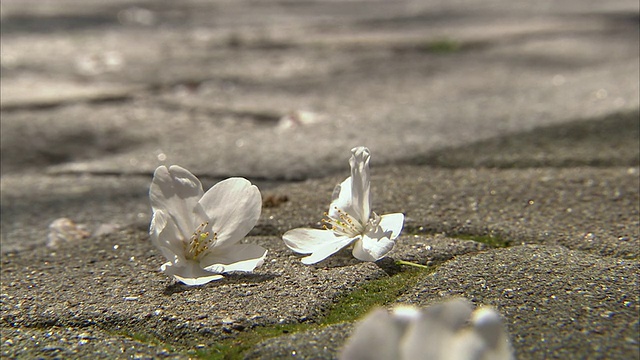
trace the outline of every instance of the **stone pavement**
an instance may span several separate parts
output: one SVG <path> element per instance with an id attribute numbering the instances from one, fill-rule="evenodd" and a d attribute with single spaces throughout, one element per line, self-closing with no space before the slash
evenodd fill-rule
<path id="1" fill-rule="evenodd" d="M 334 358 L 356 319 L 326 320 L 357 289 L 405 279 L 406 283 L 381 304 L 410 303 L 425 306 L 453 296 L 464 296 L 477 305 L 492 305 L 503 315 L 518 358 L 636 358 L 640 357 L 638 266 L 640 222 L 639 26 L 637 1 L 492 2 L 262 1 L 25 1 L 2 1 L 1 144 L 1 353 L 3 358 L 183 358 L 220 355 L 235 345 L 247 358 Z M 179 164 L 195 172 L 207 187 L 225 176 L 243 175 L 260 185 L 264 201 L 263 217 L 247 239 L 270 249 L 267 262 L 254 274 L 234 275 L 195 289 L 181 286 L 157 271 L 163 259 L 150 243 L 146 231 L 150 217 L 147 193 L 153 170 L 160 164 Z M 364 144 L 372 150 L 374 212 L 404 212 L 408 221 L 390 258 L 416 262 L 431 267 L 416 276 L 389 260 L 373 264 L 356 262 L 345 252 L 315 266 L 305 266 L 281 243 L 280 234 L 294 227 L 318 225 L 335 185 L 348 175 L 349 148 Z M 46 248 L 49 223 L 64 217 L 84 226 L 87 236 Z M 279 336 L 259 342 L 267 331 Z"/>

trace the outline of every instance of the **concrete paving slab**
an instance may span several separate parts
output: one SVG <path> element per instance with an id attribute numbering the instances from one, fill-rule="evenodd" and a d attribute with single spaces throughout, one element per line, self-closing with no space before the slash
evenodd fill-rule
<path id="1" fill-rule="evenodd" d="M 537 243 L 551 245 L 560 244 L 569 248 L 584 250 L 603 255 L 631 258 L 637 258 L 640 245 L 638 238 L 639 204 L 638 167 L 589 168 L 477 169 L 448 169 L 414 166 L 372 167 L 372 188 L 373 210 L 380 214 L 395 212 L 406 213 L 404 234 L 444 233 L 451 235 L 493 236 L 506 244 Z M 342 175 L 271 189 L 272 196 L 286 196 L 288 200 L 275 209 L 265 209 L 262 220 L 278 232 L 301 226 L 320 226 L 320 220 L 328 204 L 333 186 L 343 180 Z"/>
<path id="2" fill-rule="evenodd" d="M 107 345 L 97 350 L 106 353 L 114 346 L 132 346 L 144 354 L 172 355 L 177 351 L 211 347 L 221 340 L 258 326 L 315 321 L 338 296 L 353 289 L 361 282 L 387 276 L 389 271 L 397 271 L 383 264 L 363 263 L 356 260 L 346 251 L 315 266 L 304 266 L 297 255 L 286 248 L 279 237 L 252 236 L 247 239 L 270 249 L 266 263 L 253 274 L 232 274 L 220 281 L 199 287 L 188 287 L 177 283 L 158 271 L 163 260 L 144 232 L 131 228 L 106 235 L 63 244 L 54 250 L 43 247 L 27 252 L 5 254 L 2 259 L 2 303 L 3 352 L 9 356 L 32 356 L 36 354 L 60 355 L 93 350 L 89 347 L 79 349 L 69 342 L 85 333 L 93 343 L 107 341 Z M 438 238 L 428 257 L 441 260 L 487 248 L 484 244 L 461 240 Z M 420 257 L 424 249 L 423 244 L 432 240 L 423 236 L 409 236 L 402 239 L 397 248 L 397 256 Z M 137 339 L 146 339 L 146 345 L 139 348 L 130 343 Z M 35 338 L 25 342 L 26 332 Z M 51 332 L 58 334 L 52 338 Z"/>
<path id="3" fill-rule="evenodd" d="M 399 302 L 405 302 L 423 305 L 452 296 L 463 296 L 475 303 L 494 306 L 503 314 L 518 358 L 621 358 L 637 358 L 640 350 L 637 336 L 640 324 L 637 314 L 640 309 L 637 296 L 639 267 L 637 262 L 610 258 L 602 258 L 556 246 L 519 246 L 468 256 L 461 256 L 441 266 L 418 287 L 399 298 Z"/>
<path id="4" fill-rule="evenodd" d="M 460 256 L 440 266 L 418 286 L 399 297 L 398 302 L 425 307 L 452 297 L 464 297 L 479 305 L 493 305 L 502 314 L 518 359 L 559 358 L 637 358 L 640 351 L 637 335 L 640 325 L 637 315 L 640 308 L 637 295 L 639 267 L 636 261 L 602 258 L 556 246 L 535 246 L 516 246 L 516 247 Z M 319 353 L 325 358 L 335 358 L 352 330 L 353 324 L 340 324 L 321 329 L 271 339 L 255 346 L 247 357 L 257 359 L 274 359 L 294 356 L 305 359 L 314 359 Z"/>
<path id="5" fill-rule="evenodd" d="M 150 209 L 148 201 L 148 188 L 151 181 L 145 177 L 122 178 L 118 176 L 84 177 L 70 176 L 50 177 L 39 174 L 28 175 L 22 174 L 18 176 L 2 176 L 1 208 L 2 212 L 1 225 L 1 253 L 29 250 L 46 245 L 49 232 L 49 226 L 55 219 L 68 218 L 78 224 L 84 225 L 90 233 L 97 231 L 103 225 L 113 228 L 129 226 L 133 225 L 142 229 L 148 228 Z"/>
<path id="6" fill-rule="evenodd" d="M 257 242 L 272 250 L 265 265 L 253 275 L 229 275 L 224 280 L 199 287 L 189 287 L 178 284 L 157 270 L 163 261 L 144 234 L 121 232 L 90 243 L 68 244 L 54 251 L 43 249 L 31 252 L 30 259 L 39 261 L 27 261 L 25 257 L 3 256 L 3 277 L 3 326 L 37 328 L 50 326 L 95 327 L 114 333 L 121 331 L 154 335 L 163 342 L 186 348 L 201 343 L 211 346 L 221 339 L 258 325 L 309 321 L 340 292 L 353 287 L 364 279 L 371 279 L 385 275 L 384 271 L 374 264 L 346 262 L 352 266 L 340 266 L 316 268 L 302 265 L 297 257 L 284 248 L 280 239 L 266 238 Z M 35 288 L 39 296 L 32 296 Z"/>
<path id="7" fill-rule="evenodd" d="M 1 106 L 0 110 L 2 290 L 0 294 L 2 357 L 190 358 L 224 339 L 281 323 L 313 323 L 337 299 L 357 286 L 399 270 L 390 261 L 373 264 L 356 263 L 347 251 L 314 267 L 305 267 L 281 244 L 281 233 L 299 226 L 318 226 L 334 186 L 347 176 L 348 149 L 357 145 L 370 146 L 373 156 L 373 211 L 406 213 L 406 228 L 391 256 L 438 268 L 425 282 L 398 299 L 426 305 L 454 293 L 498 307 L 505 317 L 521 358 L 533 355 L 638 358 L 637 286 L 640 215 L 638 22 L 638 1 L 455 1 L 226 1 L 42 1 L 2 0 Z M 270 249 L 269 260 L 255 275 L 233 275 L 220 282 L 197 288 L 180 287 L 156 271 L 162 260 L 145 235 L 149 220 L 148 187 L 153 170 L 160 164 L 179 164 L 195 172 L 207 187 L 226 176 L 246 176 L 259 185 L 264 197 L 263 217 L 248 238 Z M 334 358 L 352 324 L 341 324 L 275 339 L 255 347 L 248 356 L 263 359 L 295 354 L 300 358 Z M 50 222 L 65 217 L 79 224 L 77 235 L 53 248 L 45 247 Z"/>
<path id="8" fill-rule="evenodd" d="M 63 327 L 52 325 L 41 328 L 18 328 L 4 327 L 0 328 L 3 342 L 0 353 L 3 358 L 31 358 L 46 359 L 79 358 L 112 359 L 117 358 L 150 359 L 154 358 L 163 359 L 188 359 L 189 355 L 180 353 L 163 347 L 136 340 L 116 334 L 102 331 L 96 328 L 85 328 Z"/>
<path id="9" fill-rule="evenodd" d="M 343 178 L 338 176 L 272 188 L 265 192 L 265 198 L 279 199 L 264 209 L 261 221 L 248 240 L 270 249 L 269 260 L 255 275 L 230 276 L 224 281 L 197 288 L 177 286 L 157 270 L 162 260 L 148 240 L 143 224 L 117 232 L 65 244 L 54 250 L 42 246 L 3 255 L 2 277 L 3 325 L 11 328 L 84 327 L 115 331 L 145 331 L 167 343 L 178 336 L 177 346 L 186 347 L 200 343 L 212 345 L 215 340 L 255 326 L 287 322 L 312 321 L 340 294 L 353 288 L 364 279 L 375 279 L 388 274 L 375 264 L 358 263 L 347 252 L 315 267 L 302 266 L 298 257 L 285 248 L 279 236 L 287 228 L 313 225 L 325 208 L 333 184 Z M 374 210 L 381 212 L 404 211 L 407 215 L 407 227 L 391 257 L 431 265 L 455 263 L 454 268 L 464 267 L 457 262 L 472 263 L 476 260 L 460 260 L 460 254 L 490 250 L 486 244 L 437 236 L 423 236 L 421 232 L 438 231 L 479 236 L 501 231 L 506 244 L 537 242 L 545 245 L 526 253 L 544 257 L 545 251 L 561 251 L 554 244 L 561 243 L 598 254 L 637 258 L 637 216 L 630 215 L 638 211 L 637 168 L 518 169 L 512 170 L 468 169 L 449 170 L 424 167 L 401 166 L 374 168 L 373 186 Z M 625 262 L 612 258 L 602 258 L 582 252 L 570 252 L 585 268 L 589 262 L 620 264 L 632 272 L 637 260 Z M 138 193 L 137 197 L 125 196 L 125 204 L 145 204 L 147 195 Z M 529 197 L 542 191 L 565 192 L 565 197 Z M 55 182 L 60 188 L 40 187 L 55 194 L 64 188 L 62 182 Z M 226 301 L 210 303 L 211 290 Z M 565 216 L 567 206 L 572 207 L 581 216 Z M 575 272 L 572 268 L 557 270 L 570 278 Z M 545 204 L 536 211 L 526 211 L 539 201 Z M 619 231 L 630 231 L 626 240 L 619 239 Z M 482 219 L 483 227 L 473 227 L 475 218 Z M 521 222 L 511 218 L 519 210 Z M 523 286 L 531 279 L 526 276 L 520 280 Z M 624 197 L 615 197 L 614 191 L 624 192 Z M 619 294 L 629 294 L 630 289 L 620 289 Z M 279 298 L 277 307 L 268 299 Z M 594 216 L 579 221 L 592 211 Z M 39 353 L 43 348 L 27 347 Z M 492 262 L 477 260 L 488 267 Z M 38 289 L 38 297 L 32 295 L 33 289 Z M 586 231 L 591 231 L 591 236 L 580 235 Z M 513 264 L 527 262 L 521 258 Z"/>
<path id="10" fill-rule="evenodd" d="M 442 233 L 456 235 L 491 236 L 510 245 L 525 243 L 557 244 L 608 256 L 637 258 L 639 246 L 638 225 L 639 204 L 638 167 L 593 168 L 497 169 L 447 169 L 413 166 L 373 167 L 373 210 L 379 213 L 403 212 L 406 216 L 405 234 L 431 234 Z M 2 252 L 41 246 L 46 243 L 47 228 L 53 220 L 64 217 L 89 225 L 92 231 L 102 224 L 135 225 L 144 230 L 149 222 L 148 194 L 149 177 L 60 176 L 46 177 L 34 176 L 4 176 L 2 183 Z M 266 183 L 262 188 L 264 200 L 281 198 L 286 200 L 273 207 L 265 207 L 254 234 L 279 236 L 290 229 L 303 226 L 319 227 L 323 214 L 327 209 L 333 187 L 347 176 L 341 175 L 278 187 Z M 207 188 L 216 181 L 203 179 Z"/>
<path id="11" fill-rule="evenodd" d="M 138 92 L 128 91 L 104 122 L 125 138 L 133 138 L 141 127 L 149 132 L 148 140 L 110 156 L 71 157 L 49 169 L 58 172 L 150 172 L 166 160 L 212 176 L 251 175 L 274 179 L 296 179 L 325 175 L 341 166 L 343 149 L 366 143 L 384 164 L 448 148 L 537 128 L 639 108 L 637 3 L 623 0 L 614 4 L 571 7 L 550 2 L 528 6 L 497 1 L 487 9 L 471 3 L 451 5 L 412 1 L 398 5 L 352 2 L 309 2 L 283 13 L 286 4 L 266 3 L 248 12 L 249 3 L 188 2 L 161 7 L 143 3 L 119 3 L 107 8 L 93 4 L 88 10 L 96 18 L 111 18 L 85 31 L 54 31 L 63 18 L 72 23 L 82 17 L 76 14 L 67 18 L 57 13 L 33 15 L 37 19 L 51 20 L 52 31 L 31 33 L 18 27 L 29 13 L 14 3 L 7 7 L 4 24 L 18 28 L 3 35 L 3 82 L 11 107 L 3 109 L 3 119 L 33 116 L 32 112 L 14 115 L 7 110 L 28 106 L 37 100 L 23 79 L 53 87 L 86 82 L 88 90 L 107 86 L 142 87 Z M 298 110 L 318 113 L 318 122 L 295 126 L 284 132 L 276 120 Z M 117 14 L 135 9 L 154 15 L 158 22 L 148 25 L 122 23 Z M 125 125 L 118 123 L 123 108 L 136 108 L 136 98 L 145 99 L 142 110 Z M 79 102 L 93 101 L 92 91 L 74 91 Z M 15 121 L 7 120 L 2 131 L 16 137 Z M 38 122 L 25 122 L 19 127 L 38 126 Z M 155 117 L 156 109 L 171 110 Z M 245 119 L 262 124 L 247 126 Z M 49 55 L 56 51 L 62 55 L 53 59 Z M 66 95 L 60 106 L 72 100 Z"/>
<path id="12" fill-rule="evenodd" d="M 349 323 L 341 323 L 317 330 L 312 330 L 267 340 L 253 347 L 245 356 L 246 359 L 282 359 L 294 357 L 304 359 L 322 358 L 325 359 L 336 359 L 343 345 L 353 331 L 354 324 Z"/>

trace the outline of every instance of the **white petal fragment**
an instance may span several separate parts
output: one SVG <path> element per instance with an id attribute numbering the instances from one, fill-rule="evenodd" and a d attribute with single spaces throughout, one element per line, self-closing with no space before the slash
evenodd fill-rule
<path id="1" fill-rule="evenodd" d="M 243 239 L 250 230 L 254 227 L 258 220 L 261 213 L 262 200 L 258 188 L 247 180 L 243 178 L 229 178 L 216 184 L 203 195 L 199 202 L 207 216 L 211 222 L 213 230 L 217 232 L 217 246 L 221 248 L 227 246 L 232 245 Z"/>
<path id="2" fill-rule="evenodd" d="M 223 253 L 213 253 L 203 259 L 201 264 L 205 264 L 204 269 L 208 271 L 221 272 L 241 271 L 246 272 L 250 272 L 262 265 L 267 254 L 267 250 L 258 245 L 252 244 L 239 244 L 226 247 Z"/>
<path id="3" fill-rule="evenodd" d="M 307 265 L 319 262 L 325 259 L 351 243 L 356 238 L 351 238 L 344 236 L 336 236 L 333 231 L 329 230 L 311 229 L 301 228 L 287 231 L 282 238 L 289 249 L 301 254 L 312 254 L 309 256 L 302 258 L 302 263 Z"/>
<path id="4" fill-rule="evenodd" d="M 341 360 L 364 360 L 369 359 L 392 360 L 400 359 L 400 341 L 402 334 L 402 329 L 385 309 L 380 308 L 374 310 L 359 323 L 343 349 L 339 358 Z"/>
<path id="5" fill-rule="evenodd" d="M 350 176 L 340 184 L 335 187 L 332 196 L 332 201 L 329 207 L 329 212 L 328 210 L 329 217 L 336 219 L 340 218 L 340 211 L 350 214 L 355 215 L 355 212 L 353 204 L 352 188 L 351 184 L 352 180 Z"/>
<path id="6" fill-rule="evenodd" d="M 322 245 L 321 242 L 323 238 L 332 239 L 333 235 L 329 236 L 326 230 L 303 228 L 297 228 L 286 232 L 283 236 L 283 240 L 286 246 L 295 252 L 303 254 L 308 254 L 312 253 Z"/>
<path id="7" fill-rule="evenodd" d="M 387 214 L 380 216 L 380 220 L 379 227 L 383 229 L 381 230 L 386 233 L 386 232 L 391 231 L 390 239 L 393 240 L 397 238 L 401 232 L 404 224 L 404 214 L 400 213 L 394 213 L 392 214 Z"/>
<path id="8" fill-rule="evenodd" d="M 194 286 L 203 285 L 212 281 L 219 280 L 224 278 L 224 276 L 216 274 L 196 277 L 191 278 L 181 277 L 180 275 L 174 274 L 174 278 L 179 281 L 185 284 L 190 286 Z"/>
<path id="9" fill-rule="evenodd" d="M 312 255 L 303 258 L 302 261 L 305 264 L 313 264 L 321 261 L 348 245 L 356 239 L 343 236 L 336 236 L 333 231 L 329 230 L 312 229 L 304 228 L 290 230 L 282 236 L 286 245 L 292 250 L 299 253 Z"/>
<path id="10" fill-rule="evenodd" d="M 344 360 L 377 359 L 422 360 L 440 359 L 445 360 L 514 360 L 513 352 L 499 313 L 493 309 L 482 307 L 472 313 L 472 305 L 464 299 L 454 299 L 444 303 L 433 305 L 421 310 L 416 308 L 400 305 L 389 314 L 383 309 L 374 310 L 359 323 L 340 354 L 339 359 Z"/>
<path id="11" fill-rule="evenodd" d="M 377 238 L 371 238 L 368 233 L 355 243 L 352 253 L 358 260 L 373 262 L 377 261 L 385 257 L 388 252 L 391 251 L 395 244 L 395 242 L 389 239 L 388 236 Z"/>
<path id="12" fill-rule="evenodd" d="M 161 270 L 165 272 L 168 275 L 172 276 L 177 280 L 189 286 L 202 285 L 215 280 L 220 280 L 224 276 L 207 271 L 206 271 L 200 267 L 197 263 L 191 262 L 187 262 L 179 264 L 169 262 L 162 265 Z"/>
<path id="13" fill-rule="evenodd" d="M 302 258 L 302 263 L 308 265 L 314 264 L 319 262 L 323 260 L 337 252 L 341 249 L 345 247 L 355 240 L 355 238 L 351 238 L 344 236 L 334 236 L 334 239 L 330 242 L 324 243 L 322 247 L 319 248 L 309 256 Z M 334 233 L 327 230 L 332 235 Z"/>
<path id="14" fill-rule="evenodd" d="M 499 313 L 494 308 L 484 306 L 475 310 L 472 316 L 472 322 L 474 331 L 483 341 L 486 346 L 487 350 L 484 357 L 499 360 L 509 360 L 513 359 L 513 351 Z"/>
<path id="15" fill-rule="evenodd" d="M 368 148 L 361 146 L 351 149 L 352 155 L 349 161 L 351 169 L 351 186 L 352 186 L 351 190 L 353 198 L 354 216 L 364 224 L 368 221 L 370 214 L 370 172 L 369 168 L 370 156 L 370 152 Z"/>
<path id="16" fill-rule="evenodd" d="M 400 213 L 394 213 L 381 216 L 380 221 L 377 227 L 367 232 L 360 240 L 356 242 L 353 251 L 353 256 L 362 261 L 369 261 L 374 262 L 379 260 L 386 256 L 393 248 L 395 244 L 394 239 L 398 236 L 402 229 L 404 221 L 404 215 Z"/>

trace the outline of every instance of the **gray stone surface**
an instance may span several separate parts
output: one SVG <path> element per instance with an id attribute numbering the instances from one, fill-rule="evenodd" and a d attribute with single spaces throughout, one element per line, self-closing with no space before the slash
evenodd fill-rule
<path id="1" fill-rule="evenodd" d="M 53 324 L 60 326 L 95 326 L 112 331 L 123 330 L 134 332 L 145 330 L 155 334 L 162 340 L 184 346 L 202 343 L 213 345 L 220 336 L 257 325 L 305 321 L 313 318 L 318 310 L 333 300 L 337 293 L 353 287 L 364 279 L 373 279 L 384 275 L 384 271 L 374 264 L 357 262 L 347 257 L 343 261 L 333 260 L 337 266 L 316 268 L 302 265 L 295 255 L 285 250 L 279 237 L 251 239 L 270 249 L 269 259 L 259 271 L 251 275 L 229 275 L 223 280 L 199 287 L 182 286 L 158 271 L 163 260 L 144 235 L 139 232 L 123 231 L 83 243 L 68 244 L 53 251 L 46 249 L 32 252 L 30 259 L 39 259 L 35 263 L 21 256 L 6 255 L 3 261 L 3 292 L 10 294 L 3 299 L 3 322 L 12 326 L 37 328 Z M 39 296 L 28 296 L 35 288 Z"/>
<path id="2" fill-rule="evenodd" d="M 459 257 L 442 265 L 419 286 L 397 300 L 401 302 L 423 305 L 449 297 L 463 296 L 475 303 L 494 306 L 503 314 L 518 358 L 600 358 L 631 359 L 640 356 L 638 333 L 640 329 L 638 293 L 638 261 L 629 261 L 606 257 L 597 257 L 555 246 L 517 246 L 509 248 Z"/>
<path id="3" fill-rule="evenodd" d="M 640 245 L 638 238 L 639 216 L 638 167 L 591 168 L 587 167 L 569 168 L 497 169 L 446 169 L 417 166 L 391 166 L 372 169 L 372 195 L 375 211 L 380 214 L 400 211 L 406 214 L 404 233 L 435 233 L 481 235 L 493 235 L 511 245 L 526 243 L 556 244 L 609 256 L 637 258 Z M 321 213 L 326 211 L 331 190 L 344 177 L 337 176 L 271 190 L 272 194 L 286 195 L 290 200 L 281 205 L 287 216 L 278 214 L 281 210 L 265 209 L 264 221 L 279 231 L 303 225 L 320 225 Z"/>
<path id="4" fill-rule="evenodd" d="M 231 274 L 223 280 L 199 287 L 189 287 L 178 284 L 158 271 L 163 260 L 144 232 L 136 229 L 126 229 L 105 235 L 63 244 L 54 250 L 43 247 L 31 251 L 5 254 L 2 260 L 2 305 L 3 356 L 65 355 L 81 351 L 98 351 L 91 347 L 77 348 L 74 340 L 89 332 L 94 344 L 104 342 L 111 344 L 117 339 L 125 346 L 131 346 L 138 335 L 153 336 L 155 340 L 181 349 L 213 347 L 219 340 L 237 335 L 238 331 L 249 331 L 256 326 L 313 321 L 342 293 L 354 289 L 361 282 L 386 276 L 395 270 L 382 264 L 360 263 L 345 251 L 315 266 L 304 266 L 298 256 L 287 250 L 278 236 L 252 236 L 248 239 L 270 249 L 266 263 L 253 274 Z M 429 253 L 429 258 L 450 259 L 457 255 L 485 248 L 484 244 L 440 238 L 433 241 L 434 247 Z M 410 253 L 420 257 L 430 239 L 423 236 L 409 236 L 397 246 L 397 255 Z M 146 355 L 170 351 L 150 343 L 137 350 Z M 57 329 L 63 329 L 71 335 L 59 335 Z M 114 344 L 99 350 L 107 354 Z M 34 338 L 25 342 L 25 332 Z"/>
<path id="5" fill-rule="evenodd" d="M 433 274 L 426 277 L 421 284 L 398 299 L 398 303 L 426 306 L 455 297 L 464 297 L 479 305 L 493 305 L 504 317 L 518 359 L 557 358 L 633 359 L 640 355 L 638 336 L 640 329 L 638 295 L 638 262 L 596 257 L 557 246 L 535 246 L 515 247 L 461 256 L 440 266 Z M 249 354 L 249 358 L 276 359 L 290 357 L 315 358 L 316 354 L 326 354 L 328 358 L 336 357 L 352 328 L 342 324 L 317 330 L 287 336 L 259 344 Z M 325 342 L 316 343 L 320 338 Z"/>
<path id="6" fill-rule="evenodd" d="M 335 358 L 339 355 L 341 346 L 351 334 L 353 330 L 353 325 L 348 323 L 340 323 L 342 324 L 331 325 L 318 330 L 312 330 L 267 340 L 257 345 L 250 351 L 246 354 L 245 359 L 275 359 L 298 358 L 311 359 L 315 358 L 320 359 L 330 359 Z"/>
<path id="7" fill-rule="evenodd" d="M 427 305 L 452 295 L 463 295 L 478 305 L 493 305 L 503 314 L 519 358 L 638 358 L 638 259 L 640 243 L 639 4 L 635 1 L 405 1 L 228 1 L 74 0 L 42 1 L 3 0 L 1 10 L 0 140 L 1 351 L 2 358 L 190 358 L 225 339 L 278 323 L 313 323 L 340 297 L 365 281 L 382 278 L 398 270 L 387 262 L 360 264 L 345 251 L 316 266 L 306 267 L 280 242 L 281 233 L 298 226 L 319 226 L 334 186 L 348 175 L 348 149 L 363 144 L 372 150 L 374 211 L 406 213 L 406 227 L 390 257 L 432 266 L 436 271 L 396 301 Z M 149 205 L 147 193 L 153 170 L 160 164 L 180 164 L 196 173 L 207 188 L 225 176 L 246 176 L 259 185 L 265 201 L 261 219 L 247 240 L 269 248 L 268 262 L 253 275 L 231 275 L 222 281 L 195 288 L 180 287 L 157 270 L 163 260 L 148 240 Z M 326 358 L 335 357 L 353 324 L 339 324 L 265 341 L 244 354 L 252 358 Z M 92 234 L 46 248 L 50 223 L 67 217 Z M 498 250 L 484 242 L 506 245 Z"/>
<path id="8" fill-rule="evenodd" d="M 176 3 L 120 2 L 106 6 L 97 2 L 82 8 L 69 0 L 66 14 L 63 5 L 26 8 L 17 0 L 3 1 L 3 130 L 3 147 L 24 149 L 16 160 L 3 156 L 3 166 L 34 166 L 19 157 L 37 158 L 53 172 L 150 173 L 161 163 L 178 163 L 199 173 L 215 176 L 244 175 L 286 180 L 325 175 L 342 167 L 343 149 L 367 143 L 381 164 L 394 162 L 442 148 L 584 118 L 600 117 L 615 112 L 639 108 L 637 20 L 638 3 L 630 0 L 604 4 L 545 1 L 529 4 L 495 0 L 490 7 L 466 1 L 454 4 L 428 1 L 384 2 L 305 2 L 296 6 L 278 3 L 180 1 Z M 281 116 L 304 109 L 317 114 L 313 123 L 279 121 Z M 26 149 L 17 133 L 34 136 L 37 144 Z M 40 132 L 47 125 L 46 136 L 24 129 L 26 116 Z M 58 104 L 62 107 L 39 113 L 29 109 Z M 78 149 L 68 149 L 68 141 L 74 139 Z M 94 146 L 76 139 L 93 140 Z"/>

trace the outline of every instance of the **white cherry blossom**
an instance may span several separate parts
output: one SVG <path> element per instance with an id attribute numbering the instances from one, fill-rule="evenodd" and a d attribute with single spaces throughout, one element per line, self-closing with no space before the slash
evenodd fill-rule
<path id="1" fill-rule="evenodd" d="M 366 147 L 356 147 L 351 150 L 352 154 L 350 159 L 351 175 L 334 189 L 329 211 L 325 213 L 324 229 L 299 228 L 288 231 L 283 236 L 284 243 L 292 250 L 302 254 L 311 254 L 301 260 L 306 264 L 313 264 L 323 260 L 348 245 L 353 245 L 352 254 L 358 259 L 364 261 L 376 261 L 384 257 L 394 246 L 395 240 L 402 230 L 405 216 L 399 212 L 380 216 L 370 210 L 370 176 L 369 172 L 370 152 Z"/>
<path id="2" fill-rule="evenodd" d="M 514 360 L 513 350 L 499 313 L 491 307 L 480 307 L 474 311 L 470 303 L 463 299 L 453 299 L 443 303 L 433 305 L 423 309 L 405 305 L 396 306 L 391 312 L 381 308 L 375 309 L 359 322 L 341 352 L 339 360 L 375 359 L 386 360 Z"/>
<path id="3" fill-rule="evenodd" d="M 250 272 L 263 263 L 267 250 L 255 244 L 238 244 L 256 224 L 261 212 L 261 196 L 257 187 L 244 178 L 230 178 L 217 183 L 205 193 L 199 180 L 186 169 L 175 165 L 170 167 L 161 166 L 156 169 L 150 189 L 150 198 L 153 215 L 150 228 L 150 236 L 153 243 L 162 253 L 168 261 L 160 267 L 162 271 L 187 285 L 199 285 L 223 278 L 222 273 L 234 271 Z"/>

